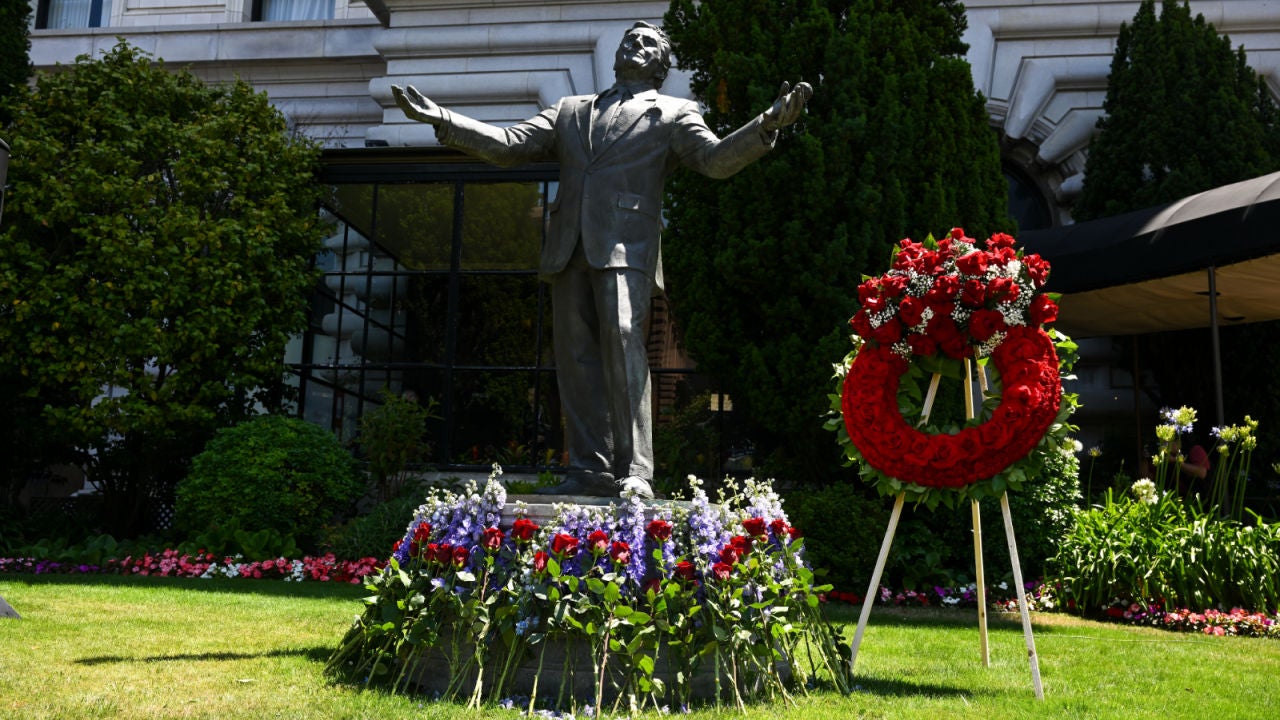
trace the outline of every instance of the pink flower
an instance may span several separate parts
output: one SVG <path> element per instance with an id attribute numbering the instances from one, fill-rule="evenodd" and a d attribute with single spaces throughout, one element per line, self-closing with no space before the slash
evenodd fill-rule
<path id="1" fill-rule="evenodd" d="M 628 543 L 621 541 L 614 541 L 611 545 L 609 552 L 612 561 L 620 565 L 624 565 L 629 564 L 631 557 L 631 551 Z"/>
<path id="2" fill-rule="evenodd" d="M 598 555 L 607 552 L 609 547 L 609 535 L 602 530 L 596 530 L 588 535 L 587 544 L 589 551 Z"/>

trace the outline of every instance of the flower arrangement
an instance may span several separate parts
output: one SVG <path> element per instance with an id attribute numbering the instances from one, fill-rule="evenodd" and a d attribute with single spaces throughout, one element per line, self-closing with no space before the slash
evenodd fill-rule
<path id="1" fill-rule="evenodd" d="M 831 401 L 844 422 L 834 419 L 827 427 L 847 430 L 846 456 L 861 464 L 861 476 L 886 495 L 908 494 L 929 505 L 1014 490 L 1042 471 L 1048 454 L 1072 443 L 1066 418 L 1076 409 L 1076 396 L 1062 392 L 1062 380 L 1074 362 L 1076 347 L 1065 335 L 1041 327 L 1057 318 L 1056 296 L 1043 292 L 1050 265 L 1038 255 L 1024 255 L 1011 236 L 999 232 L 985 241 L 984 248 L 957 227 L 939 242 L 930 237 L 923 243 L 905 239 L 896 246 L 890 270 L 880 277 L 867 278 L 858 288 L 860 308 L 852 319 L 854 349 L 836 369 L 843 391 Z M 958 380 L 967 376 L 961 363 L 969 359 L 996 374 L 976 417 L 963 422 L 924 418 L 918 423 L 907 422 L 906 415 L 920 416 L 926 405 L 920 382 L 933 373 Z"/>
<path id="2" fill-rule="evenodd" d="M 691 502 L 647 506 L 636 497 L 603 507 L 560 506 L 553 520 L 540 525 L 515 504 L 510 527 L 499 526 L 507 497 L 494 475 L 482 490 L 473 483 L 460 493 L 436 492 L 419 508 L 383 572 L 369 579 L 367 605 L 327 664 L 330 675 L 409 692 L 426 676 L 447 679 L 441 697 L 477 703 L 519 692 L 532 714 L 539 701 L 559 709 L 621 707 L 635 713 L 644 707 L 685 706 L 700 695 L 742 703 L 758 697 L 785 697 L 822 675 L 842 687 L 847 684 L 835 636 L 823 619 L 819 596 L 831 587 L 817 585 L 802 556 L 803 540 L 789 522 L 769 484 L 748 479 L 741 488 L 731 486 L 714 505 L 694 477 Z"/>

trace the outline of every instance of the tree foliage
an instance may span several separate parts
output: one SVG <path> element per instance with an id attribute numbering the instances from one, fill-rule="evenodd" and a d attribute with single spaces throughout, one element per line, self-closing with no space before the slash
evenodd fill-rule
<path id="1" fill-rule="evenodd" d="M 1090 145 L 1083 190 L 1072 211 L 1076 220 L 1088 220 L 1167 203 L 1204 190 L 1270 172 L 1280 165 L 1280 113 L 1263 77 L 1249 67 L 1243 47 L 1233 51 L 1229 37 L 1223 36 L 1201 15 L 1192 16 L 1188 4 L 1164 0 L 1157 16 L 1155 0 L 1144 0 L 1132 22 L 1121 26 L 1104 105 L 1105 115 L 1098 123 L 1099 133 Z"/>
<path id="2" fill-rule="evenodd" d="M 243 82 L 212 88 L 186 72 L 174 72 L 123 42 L 96 60 L 85 56 L 60 72 L 40 76 L 32 89 L 23 88 L 10 102 L 11 186 L 0 250 L 0 387 L 35 416 L 17 421 L 48 444 L 48 452 L 78 461 L 104 492 L 113 531 L 139 530 L 146 499 L 167 492 L 215 429 L 280 400 L 285 343 L 305 325 L 306 297 L 316 278 L 309 268 L 322 236 L 315 210 L 319 186 L 313 181 L 318 152 L 312 143 L 288 134 L 281 114 Z"/>
<path id="3" fill-rule="evenodd" d="M 30 41 L 28 35 L 29 18 L 32 6 L 29 0 L 0 0 L 0 100 L 11 96 L 26 83 L 31 73 L 31 66 L 29 58 Z M 0 108 L 0 127 L 8 119 Z"/>
<path id="4" fill-rule="evenodd" d="M 771 456 L 772 470 L 786 469 L 789 477 L 820 477 L 836 465 L 832 438 L 820 429 L 833 362 L 847 352 L 847 321 L 857 307 L 853 290 L 864 273 L 879 273 L 888 265 L 889 245 L 908 235 L 918 239 L 962 225 L 974 236 L 1011 228 L 997 142 L 963 56 L 964 7 L 953 0 L 789 0 L 764 4 L 747 0 L 674 0 L 664 20 L 681 66 L 693 73 L 692 88 L 707 106 L 707 123 L 723 136 L 769 106 L 782 80 L 811 82 L 816 91 L 800 124 L 783 132 L 771 154 L 728 181 L 713 181 L 694 175 L 678 175 L 671 181 L 664 255 L 672 303 L 700 369 L 718 378 L 754 428 L 756 446 Z"/>

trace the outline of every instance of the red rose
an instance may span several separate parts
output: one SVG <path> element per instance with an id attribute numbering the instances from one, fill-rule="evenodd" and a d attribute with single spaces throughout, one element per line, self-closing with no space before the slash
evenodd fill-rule
<path id="1" fill-rule="evenodd" d="M 453 547 L 452 556 L 452 561 L 455 567 L 460 568 L 466 565 L 469 559 L 469 550 L 465 547 L 461 546 Z"/>
<path id="2" fill-rule="evenodd" d="M 550 556 L 545 552 L 540 550 L 535 552 L 533 559 L 533 567 L 534 571 L 540 573 L 545 571 Z"/>
<path id="3" fill-rule="evenodd" d="M 789 526 L 787 529 L 788 536 L 793 540 L 797 539 L 803 536 L 803 534 L 800 529 L 794 526 Z"/>
<path id="4" fill-rule="evenodd" d="M 967 352 L 968 344 L 951 317 L 942 315 L 935 315 L 928 325 L 928 334 L 932 337 L 947 356 L 958 359 L 964 357 Z"/>
<path id="5" fill-rule="evenodd" d="M 863 309 L 857 312 L 850 320 L 850 324 L 855 334 L 863 338 L 869 338 L 873 330 L 867 310 Z"/>
<path id="6" fill-rule="evenodd" d="M 551 546 L 552 552 L 561 556 L 568 556 L 576 553 L 579 543 L 575 537 L 564 533 L 557 533 L 553 538 Z"/>
<path id="7" fill-rule="evenodd" d="M 1004 233 L 995 233 L 986 241 L 986 245 L 989 250 L 995 250 L 1003 248 L 1010 248 L 1014 245 L 1015 241 L 1013 237 Z"/>
<path id="8" fill-rule="evenodd" d="M 992 261 L 999 265 L 1004 266 L 1010 262 L 1017 259 L 1017 253 L 1012 247 L 1002 247 L 991 250 Z"/>
<path id="9" fill-rule="evenodd" d="M 750 536 L 757 537 L 765 535 L 766 531 L 767 525 L 764 519 L 760 517 L 754 517 L 744 520 L 742 524 L 745 532 Z"/>
<path id="10" fill-rule="evenodd" d="M 672 526 L 670 522 L 662 519 L 653 519 L 646 527 L 646 532 L 649 538 L 656 542 L 664 542 L 670 538 L 672 534 Z"/>
<path id="11" fill-rule="evenodd" d="M 738 551 L 731 545 L 725 545 L 722 549 L 719 555 L 720 562 L 732 565 L 738 562 L 740 558 Z"/>
<path id="12" fill-rule="evenodd" d="M 945 259 L 941 254 L 935 251 L 928 251 L 922 255 L 919 261 L 917 271 L 925 275 L 932 275 L 936 276 L 944 267 Z"/>
<path id="13" fill-rule="evenodd" d="M 429 523 L 423 522 L 416 527 L 414 533 L 414 539 L 423 542 L 429 540 L 431 530 L 431 526 Z"/>
<path id="14" fill-rule="evenodd" d="M 447 565 L 451 563 L 453 558 L 453 546 L 447 543 L 443 543 L 435 546 L 434 560 L 441 565 Z M 428 550 L 431 550 L 431 545 L 428 545 Z"/>
<path id="15" fill-rule="evenodd" d="M 994 310 L 980 309 L 974 312 L 969 322 L 969 330 L 974 339 L 980 342 L 985 342 L 998 332 L 1004 330 L 1007 326 L 1002 314 Z"/>
<path id="16" fill-rule="evenodd" d="M 975 278 L 971 278 L 965 282 L 959 296 L 960 302 L 966 306 L 975 308 L 982 307 L 986 299 L 986 286 L 984 282 Z"/>
<path id="17" fill-rule="evenodd" d="M 1012 302 L 1017 299 L 1020 290 L 1016 283 L 1010 278 L 1006 277 L 997 277 L 990 282 L 987 288 L 987 298 L 994 301 L 1007 303 Z"/>
<path id="18" fill-rule="evenodd" d="M 956 265 L 960 272 L 967 275 L 979 276 L 985 273 L 987 269 L 989 258 L 988 254 L 984 252 L 975 250 L 956 259 Z"/>
<path id="19" fill-rule="evenodd" d="M 871 331 L 871 339 L 881 345 L 890 345 L 902 338 L 902 327 L 900 322 L 895 316 Z"/>
<path id="20" fill-rule="evenodd" d="M 1032 254 L 1022 258 L 1023 265 L 1028 275 L 1032 280 L 1036 287 L 1042 287 L 1047 280 L 1050 268 L 1050 264 L 1037 254 Z"/>
<path id="21" fill-rule="evenodd" d="M 919 324 L 923 319 L 923 312 L 925 308 L 925 304 L 918 298 L 913 296 L 907 296 L 902 299 L 899 306 L 899 316 L 904 324 L 908 327 L 913 327 Z"/>
<path id="22" fill-rule="evenodd" d="M 1054 322 L 1057 318 L 1058 312 L 1058 307 L 1056 303 L 1046 295 L 1036 295 L 1029 308 L 1029 316 L 1033 323 L 1037 324 L 1041 324 Z"/>
<path id="23" fill-rule="evenodd" d="M 860 284 L 857 289 L 860 304 L 864 304 L 869 299 L 873 297 L 879 297 L 881 293 L 879 279 L 869 279 Z"/>
<path id="24" fill-rule="evenodd" d="M 753 547 L 753 543 L 751 538 L 737 534 L 730 539 L 730 546 L 736 550 L 740 557 L 745 558 L 750 554 Z"/>
<path id="25" fill-rule="evenodd" d="M 954 239 L 960 240 L 965 238 L 964 231 L 961 227 L 953 227 L 949 232 L 949 236 Z"/>
<path id="26" fill-rule="evenodd" d="M 609 544 L 609 536 L 602 530 L 595 530 L 588 535 L 587 542 L 587 546 L 589 551 L 594 554 L 602 554 L 608 550 Z"/>
<path id="27" fill-rule="evenodd" d="M 519 518 L 514 521 L 512 529 L 512 535 L 518 542 L 528 542 L 539 529 L 537 524 L 525 518 Z"/>
<path id="28" fill-rule="evenodd" d="M 950 435 L 938 435 L 933 437 L 927 457 L 929 465 L 933 470 L 948 470 L 955 467 L 963 459 L 956 436 Z"/>
<path id="29" fill-rule="evenodd" d="M 896 298 L 902 295 L 906 288 L 907 284 L 907 278 L 902 275 L 887 275 L 882 278 L 881 285 L 882 295 L 887 298 Z"/>
<path id="30" fill-rule="evenodd" d="M 421 546 L 418 540 L 415 539 L 410 541 L 409 548 L 409 553 L 410 557 L 418 557 L 420 549 Z"/>
<path id="31" fill-rule="evenodd" d="M 719 581 L 726 581 L 730 578 L 732 566 L 723 562 L 716 562 L 711 569 L 712 575 Z"/>
<path id="32" fill-rule="evenodd" d="M 925 303 L 930 307 L 936 309 L 942 306 L 953 304 L 955 299 L 961 288 L 961 281 L 959 277 L 954 275 L 943 275 L 935 278 L 930 288 L 924 296 Z"/>
<path id="33" fill-rule="evenodd" d="M 505 536 L 503 532 L 498 527 L 491 527 L 484 530 L 481 544 L 486 550 L 493 551 L 499 549 Z"/>
<path id="34" fill-rule="evenodd" d="M 1038 408 L 1043 399 L 1043 394 L 1037 386 L 1029 384 L 1020 384 L 1012 387 L 1005 396 L 1006 402 L 1010 401 L 1023 408 L 1033 409 Z"/>
<path id="35" fill-rule="evenodd" d="M 696 573 L 694 566 L 690 561 L 683 560 L 676 563 L 674 570 L 674 576 L 680 580 L 687 581 L 695 579 Z"/>
<path id="36" fill-rule="evenodd" d="M 876 296 L 867 299 L 863 304 L 863 309 L 872 314 L 877 314 L 888 308 L 888 302 L 884 297 Z"/>
<path id="37" fill-rule="evenodd" d="M 403 541 L 398 539 L 393 545 L 393 554 L 399 550 L 402 545 Z M 417 553 L 409 553 L 413 555 Z"/>
<path id="38" fill-rule="evenodd" d="M 646 596 L 652 592 L 655 596 L 661 592 L 661 580 L 658 578 L 653 578 L 645 582 L 643 587 L 643 591 Z"/>
<path id="39" fill-rule="evenodd" d="M 769 523 L 769 528 L 776 538 L 780 539 L 788 534 L 789 527 L 787 522 L 779 517 Z"/>
<path id="40" fill-rule="evenodd" d="M 927 335 L 917 333 L 913 333 L 906 336 L 906 341 L 913 355 L 924 357 L 928 357 L 934 355 L 938 349 L 937 342 Z"/>
<path id="41" fill-rule="evenodd" d="M 614 541 L 611 545 L 609 552 L 611 560 L 616 563 L 622 565 L 629 564 L 631 557 L 631 551 L 629 546 L 626 542 L 620 541 Z"/>

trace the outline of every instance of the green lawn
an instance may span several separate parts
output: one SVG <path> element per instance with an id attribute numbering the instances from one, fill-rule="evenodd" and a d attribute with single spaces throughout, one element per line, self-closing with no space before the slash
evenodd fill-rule
<path id="1" fill-rule="evenodd" d="M 460 707 L 330 685 L 320 673 L 325 659 L 360 607 L 361 587 L 273 581 L 211 581 L 158 578 L 7 576 L 0 580 L 0 594 L 24 616 L 22 620 L 0 620 L 0 719 L 45 718 L 517 718 L 516 712 L 497 708 L 469 713 Z M 980 667 L 975 613 L 962 611 L 875 609 L 858 659 L 859 691 L 847 698 L 827 692 L 800 699 L 798 708 L 776 705 L 749 708 L 748 718 L 1001 718 L 1238 719 L 1276 717 L 1280 703 L 1280 641 L 1245 638 L 1213 638 L 1102 624 L 1054 614 L 1033 615 L 1046 699 L 1034 700 L 1021 629 L 1016 617 L 991 619 L 991 668 Z M 839 607 L 832 613 L 851 633 L 857 608 Z M 691 717 L 739 716 L 728 710 L 694 712 Z"/>

